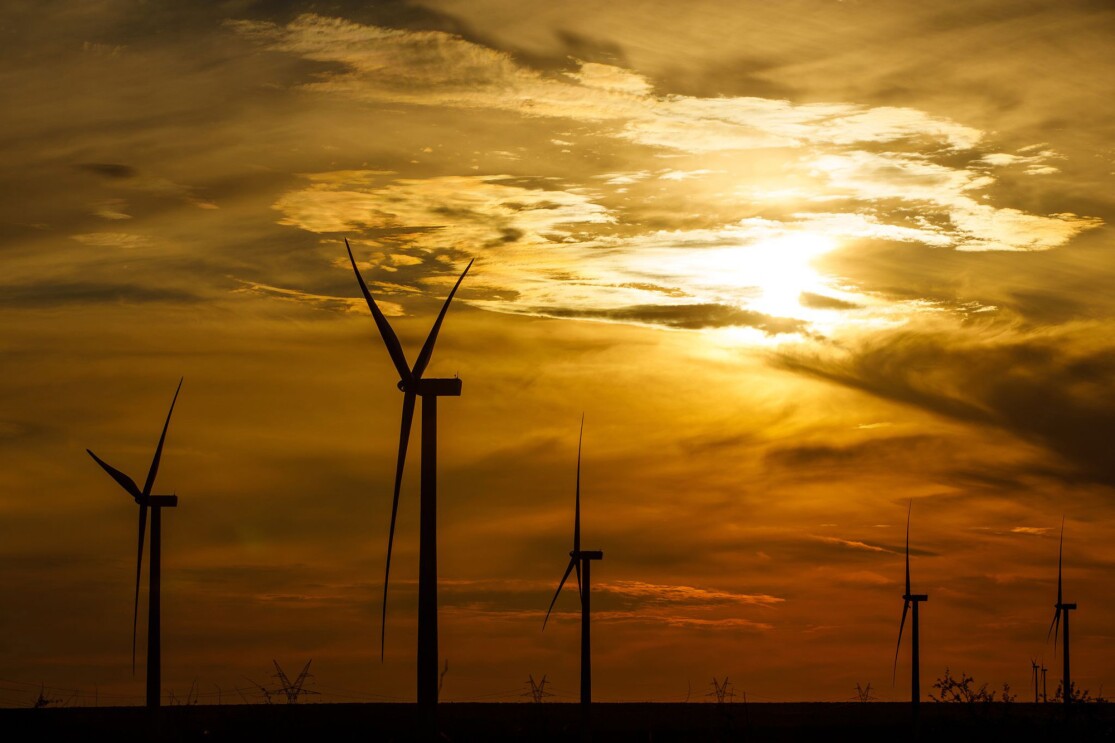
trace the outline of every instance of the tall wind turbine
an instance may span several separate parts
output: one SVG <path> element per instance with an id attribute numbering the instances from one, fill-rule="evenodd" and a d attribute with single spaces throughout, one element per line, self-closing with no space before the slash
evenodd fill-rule
<path id="1" fill-rule="evenodd" d="M 580 546 L 580 493 L 581 447 L 583 436 L 583 416 L 582 418 L 578 446 L 574 532 L 573 537 L 573 548 L 570 552 L 570 561 L 554 595 L 543 623 L 543 631 L 558 597 L 571 572 L 576 571 L 582 613 L 581 622 L 581 678 L 580 701 L 586 708 L 591 702 L 591 664 L 590 607 L 591 593 L 590 568 L 592 560 L 603 560 L 603 551 L 583 551 Z"/>
<path id="2" fill-rule="evenodd" d="M 139 504 L 138 542 L 135 599 L 133 621 L 132 668 L 135 673 L 136 642 L 140 579 L 148 508 L 151 508 L 151 533 L 150 550 L 148 638 L 146 682 L 146 706 L 153 709 L 159 706 L 161 693 L 160 622 L 161 554 L 161 509 L 177 507 L 178 501 L 177 495 L 152 495 L 151 491 L 156 477 L 170 420 L 183 381 L 181 378 L 171 403 L 142 491 L 132 478 L 103 461 L 87 448 L 88 454 Z"/>
<path id="3" fill-rule="evenodd" d="M 903 596 L 904 602 L 894 663 L 894 673 L 896 673 L 898 654 L 900 649 L 903 630 L 908 611 L 912 606 L 911 649 L 912 653 L 911 674 L 911 696 L 913 715 L 916 720 L 920 698 L 920 657 L 919 634 L 919 603 L 929 600 L 927 594 L 913 594 L 911 587 L 909 541 L 910 516 L 912 511 L 912 500 L 908 512 L 905 554 L 905 592 Z"/>
<path id="4" fill-rule="evenodd" d="M 416 400 L 421 396 L 422 408 L 418 627 L 417 672 L 417 699 L 419 706 L 432 716 L 438 697 L 437 565 L 436 510 L 437 398 L 441 396 L 460 396 L 462 387 L 461 379 L 423 379 L 423 374 L 430 361 L 439 331 L 451 301 L 473 262 L 469 262 L 446 299 L 413 366 L 408 366 L 400 341 L 375 301 L 360 273 L 346 238 L 345 244 L 355 274 L 384 343 L 400 377 L 398 387 L 404 394 L 396 472 L 395 477 L 386 564 L 381 623 L 381 662 L 384 650 L 388 582 L 401 483 Z"/>
<path id="5" fill-rule="evenodd" d="M 1069 611 L 1077 609 L 1077 603 L 1063 603 L 1062 588 L 1062 567 L 1063 545 L 1064 519 L 1062 523 L 1059 547 L 1058 563 L 1057 600 L 1055 606 L 1055 613 L 1047 637 L 1052 634 L 1055 647 L 1061 616 L 1064 620 L 1063 637 L 1063 702 L 1067 705 L 1071 702 L 1072 694 L 1071 675 L 1070 670 Z"/>

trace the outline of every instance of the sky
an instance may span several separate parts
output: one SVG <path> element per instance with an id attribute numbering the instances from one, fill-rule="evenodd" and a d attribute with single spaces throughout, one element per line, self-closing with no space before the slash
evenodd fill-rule
<path id="1" fill-rule="evenodd" d="M 446 319 L 427 375 L 462 378 L 463 396 L 439 404 L 439 617 L 445 700 L 513 700 L 544 673 L 562 700 L 577 697 L 579 616 L 576 592 L 564 593 L 544 634 L 541 622 L 571 548 L 578 426 L 584 414 L 582 545 L 606 555 L 593 569 L 594 698 L 605 701 L 704 700 L 714 675 L 755 700 L 846 700 L 868 682 L 879 699 L 909 698 L 909 640 L 896 658 L 908 508 L 913 591 L 930 595 L 921 608 L 923 691 L 948 668 L 1028 696 L 1032 659 L 1047 666 L 1051 694 L 1061 669 L 1048 632 L 1056 596 L 1058 537 L 1064 519 L 1064 597 L 1081 607 L 1072 617 L 1074 680 L 1094 695 L 1115 684 L 1112 518 L 1115 513 L 1115 281 L 1112 7 L 1104 2 L 829 0 L 527 3 L 492 0 L 177 3 L 100 0 L 8 3 L 0 28 L 0 582 L 0 705 L 30 704 L 41 683 L 109 704 L 143 699 L 143 613 L 138 674 L 130 671 L 136 504 L 85 455 L 86 448 L 142 482 L 177 380 L 184 378 L 154 491 L 181 498 L 163 518 L 163 686 L 181 699 L 195 682 L 206 702 L 271 682 L 272 659 L 295 672 L 311 657 L 316 701 L 414 699 L 419 436 L 412 440 L 396 535 L 383 662 L 379 657 L 381 594 L 401 401 L 396 375 L 347 261 L 344 239 L 413 361 L 453 281 L 475 259 Z"/>

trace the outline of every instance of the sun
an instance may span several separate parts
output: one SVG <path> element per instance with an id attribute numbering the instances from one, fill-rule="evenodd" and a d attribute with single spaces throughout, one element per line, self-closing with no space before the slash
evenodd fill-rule
<path id="1" fill-rule="evenodd" d="M 790 317 L 807 320 L 815 319 L 816 311 L 801 305 L 802 294 L 822 294 L 829 291 L 828 280 L 812 266 L 814 259 L 837 248 L 837 241 L 829 235 L 813 232 L 799 232 L 766 239 L 747 248 L 741 261 L 745 280 L 759 289 L 759 295 L 747 304 L 750 309 L 781 317 Z"/>

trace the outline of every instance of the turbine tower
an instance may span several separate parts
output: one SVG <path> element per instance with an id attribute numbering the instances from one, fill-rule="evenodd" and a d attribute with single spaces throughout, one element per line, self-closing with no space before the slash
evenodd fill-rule
<path id="1" fill-rule="evenodd" d="M 910 516 L 912 511 L 912 500 L 908 512 L 905 554 L 905 585 L 904 604 L 901 619 L 891 684 L 896 673 L 898 655 L 901 645 L 902 634 L 908 611 L 912 606 L 911 649 L 912 654 L 911 673 L 911 696 L 913 719 L 917 719 L 920 700 L 920 656 L 919 633 L 919 603 L 929 600 L 927 594 L 913 594 L 911 589 L 910 566 L 909 539 Z"/>
<path id="2" fill-rule="evenodd" d="M 603 551 L 583 551 L 580 546 L 580 493 L 581 447 L 583 436 L 583 415 L 578 443 L 574 534 L 573 539 L 573 548 L 570 552 L 570 561 L 554 595 L 543 623 L 543 631 L 558 597 L 571 572 L 577 571 L 578 589 L 582 613 L 581 622 L 581 678 L 580 701 L 586 711 L 591 702 L 591 664 L 590 607 L 591 593 L 590 568 L 592 560 L 603 560 Z"/>
<path id="3" fill-rule="evenodd" d="M 156 477 L 170 420 L 183 381 L 181 378 L 171 403 L 142 491 L 132 478 L 108 464 L 87 448 L 86 452 L 139 504 L 138 541 L 135 598 L 133 622 L 132 669 L 135 673 L 136 643 L 140 579 L 148 508 L 151 508 L 151 533 L 150 550 L 148 638 L 146 680 L 146 707 L 159 708 L 161 693 L 160 618 L 161 558 L 161 509 L 177 507 L 178 501 L 177 495 L 152 495 L 151 491 Z"/>
<path id="4" fill-rule="evenodd" d="M 404 394 L 386 563 L 381 623 L 381 662 L 384 654 L 387 594 L 394 534 L 403 472 L 416 399 L 422 397 L 422 411 L 418 628 L 417 671 L 417 701 L 428 721 L 432 721 L 438 695 L 437 566 L 436 511 L 437 398 L 441 396 L 460 396 L 462 387 L 461 379 L 424 379 L 422 375 L 430 361 L 439 331 L 451 301 L 473 262 L 469 262 L 446 299 L 413 366 L 408 366 L 400 341 L 373 298 L 358 269 L 347 239 L 346 248 L 357 279 L 384 343 L 400 377 L 398 387 Z"/>
<path id="5" fill-rule="evenodd" d="M 1069 611 L 1077 609 L 1077 603 L 1063 603 L 1062 588 L 1062 567 L 1063 545 L 1064 519 L 1062 523 L 1059 547 L 1058 563 L 1057 600 L 1055 606 L 1055 613 L 1047 637 L 1052 634 L 1055 647 L 1061 616 L 1064 620 L 1063 637 L 1063 701 L 1066 705 L 1070 704 L 1072 697 L 1072 689 L 1070 667 Z"/>

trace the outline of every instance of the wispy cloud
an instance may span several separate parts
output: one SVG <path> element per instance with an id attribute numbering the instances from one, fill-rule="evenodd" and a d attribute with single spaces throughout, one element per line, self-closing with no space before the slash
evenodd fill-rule
<path id="1" fill-rule="evenodd" d="M 614 581 L 599 584 L 600 590 L 606 591 L 622 596 L 644 600 L 652 603 L 671 604 L 702 605 L 708 606 L 730 604 L 740 604 L 770 606 L 785 602 L 783 598 L 762 594 L 744 594 L 706 589 L 684 585 L 672 585 L 656 584 L 639 581 Z"/>
<path id="2" fill-rule="evenodd" d="M 891 549 L 857 540 L 851 540 L 835 537 L 814 535 L 812 538 L 827 544 L 831 544 L 840 546 L 855 550 L 861 550 L 873 552 L 884 553 L 901 554 Z"/>
<path id="3" fill-rule="evenodd" d="M 367 311 L 365 301 L 361 298 L 335 297 L 315 294 L 293 289 L 269 286 L 261 283 L 238 280 L 241 285 L 236 291 L 241 292 L 247 292 L 310 305 L 322 309 L 344 312 L 352 312 L 361 313 Z M 378 305 L 385 315 L 392 316 L 399 316 L 403 314 L 401 306 L 396 303 L 384 300 L 377 300 Z"/>

